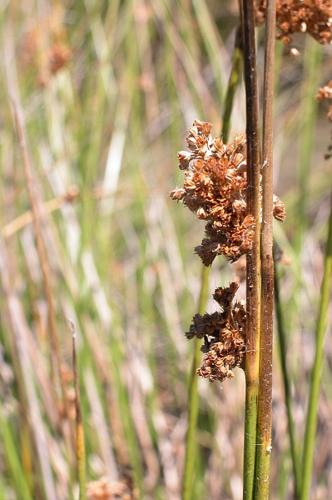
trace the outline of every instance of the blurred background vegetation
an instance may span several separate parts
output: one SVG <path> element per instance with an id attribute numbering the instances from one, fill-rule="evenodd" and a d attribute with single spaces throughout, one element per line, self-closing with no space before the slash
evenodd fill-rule
<path id="1" fill-rule="evenodd" d="M 200 262 L 192 250 L 201 241 L 203 226 L 188 212 L 169 200 L 168 192 L 182 181 L 175 154 L 184 147 L 185 134 L 195 118 L 213 122 L 215 135 L 219 133 L 238 17 L 237 2 L 205 0 L 24 1 L 11 0 L 0 5 L 1 40 L 0 119 L 1 134 L 0 307 L 0 499 L 68 499 L 77 497 L 76 459 L 73 441 L 75 418 L 72 360 L 72 329 L 76 330 L 76 347 L 85 438 L 89 498 L 124 498 L 179 499 L 186 427 L 187 380 L 192 347 L 184 335 L 196 310 L 200 284 Z M 332 134 L 325 107 L 314 99 L 319 88 L 332 78 L 331 47 L 324 47 L 299 34 L 287 48 L 278 42 L 275 111 L 275 191 L 286 203 L 287 221 L 282 225 L 275 223 L 275 237 L 283 253 L 281 268 L 281 298 L 284 312 L 294 417 L 298 443 L 302 442 L 308 383 L 314 350 L 314 328 L 322 273 L 323 253 L 331 187 L 331 160 L 324 159 Z M 237 369 L 236 377 L 222 386 L 199 380 L 200 404 L 197 459 L 193 499 L 240 499 L 242 494 L 244 375 Z M 332 349 L 329 337 L 322 380 L 313 499 L 328 499 L 332 493 Z M 291 498 L 292 486 L 286 415 L 278 354 L 276 349 L 274 385 L 273 498 Z M 13 119 L 13 103 L 24 114 L 31 179 L 23 166 L 22 151 Z M 233 109 L 231 137 L 245 129 L 244 87 L 240 84 Z M 210 290 L 227 283 L 233 270 L 220 258 L 213 267 Z M 261 69 L 264 55 L 259 43 L 258 56 Z M 39 219 L 34 225 L 32 209 Z M 53 339 L 58 339 L 58 355 Z"/>

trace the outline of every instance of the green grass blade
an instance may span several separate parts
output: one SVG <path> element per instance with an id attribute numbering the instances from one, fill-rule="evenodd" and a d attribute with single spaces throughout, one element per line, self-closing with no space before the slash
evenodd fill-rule
<path id="1" fill-rule="evenodd" d="M 193 475 L 195 466 L 196 440 L 195 441 L 199 402 L 198 387 L 198 377 L 196 372 L 200 361 L 200 349 L 201 343 L 199 340 L 195 340 L 193 359 L 188 385 L 188 427 L 186 437 L 185 464 L 184 469 L 182 492 L 182 496 L 183 500 L 190 500 L 192 496 Z M 209 280 L 210 268 L 203 266 L 201 276 L 201 286 L 198 304 L 198 314 L 204 314 L 208 300 L 209 288 Z"/>
<path id="2" fill-rule="evenodd" d="M 324 355 L 324 341 L 327 324 L 328 307 L 331 290 L 332 276 L 332 197 L 331 202 L 329 221 L 328 224 L 328 236 L 327 240 L 323 276 L 321 291 L 319 308 L 316 326 L 316 349 L 314 362 L 311 374 L 311 378 L 309 398 L 309 404 L 307 413 L 302 464 L 302 477 L 301 500 L 305 500 L 309 499 L 312 474 L 313 472 L 313 463 L 317 422 L 319 398 Z"/>
<path id="3" fill-rule="evenodd" d="M 297 205 L 297 231 L 295 241 L 295 248 L 298 255 L 300 255 L 303 242 L 303 237 L 307 222 L 306 210 L 308 199 L 308 191 L 310 179 L 309 175 L 312 156 L 314 145 L 314 135 L 316 122 L 317 102 L 315 98 L 319 85 L 320 73 L 319 69 L 321 64 L 321 49 L 317 42 L 308 37 L 306 42 L 306 46 L 304 62 L 304 67 L 301 114 L 301 122 L 299 134 L 299 154 L 298 177 L 299 189 Z"/>
<path id="4" fill-rule="evenodd" d="M 300 465 L 295 433 L 294 420 L 293 421 L 292 407 L 291 384 L 289 374 L 287 367 L 286 354 L 287 350 L 286 339 L 286 334 L 284 316 L 280 294 L 280 279 L 278 265 L 275 260 L 274 288 L 275 294 L 275 305 L 277 324 L 278 337 L 279 353 L 284 390 L 287 416 L 290 452 L 293 470 L 294 490 L 296 498 L 299 498 L 300 480 Z"/>
<path id="5" fill-rule="evenodd" d="M 0 410 L 0 434 L 2 439 L 2 443 L 4 448 L 5 458 L 14 484 L 13 485 L 18 496 L 23 500 L 32 500 L 27 481 L 22 468 L 20 458 L 17 454 L 18 447 L 15 443 L 10 426 L 1 409 Z"/>

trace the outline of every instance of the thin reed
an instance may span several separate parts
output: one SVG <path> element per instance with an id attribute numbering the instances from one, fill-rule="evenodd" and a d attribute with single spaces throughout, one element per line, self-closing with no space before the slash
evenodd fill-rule
<path id="1" fill-rule="evenodd" d="M 262 285 L 261 292 L 261 325 L 260 336 L 258 409 L 257 422 L 257 444 L 255 474 L 255 498 L 260 499 L 265 499 L 269 497 L 270 487 L 270 464 L 272 449 L 272 391 L 273 345 L 274 268 L 273 263 L 273 166 L 274 162 L 273 149 L 273 112 L 274 90 L 275 52 L 276 24 L 276 0 L 268 0 L 267 4 L 265 36 L 264 82 L 263 95 L 263 120 L 261 169 L 262 185 L 262 214 L 261 237 L 261 273 Z"/>
<path id="2" fill-rule="evenodd" d="M 328 223 L 328 232 L 326 244 L 322 284 L 320 295 L 319 308 L 316 322 L 315 343 L 315 357 L 311 373 L 310 388 L 308 400 L 308 404 L 307 417 L 305 429 L 302 465 L 302 481 L 300 498 L 305 500 L 310 498 L 310 490 L 312 475 L 315 445 L 315 438 L 317 426 L 317 418 L 324 354 L 324 344 L 327 324 L 328 308 L 331 293 L 332 275 L 332 200 L 331 198 L 330 209 L 330 213 Z"/>
<path id="3" fill-rule="evenodd" d="M 260 181 L 260 152 L 258 122 L 258 98 L 256 58 L 255 21 L 254 2 L 242 2 L 243 32 L 244 70 L 246 90 L 246 124 L 247 146 L 247 177 L 248 181 L 247 196 L 248 212 L 254 216 L 255 224 L 253 247 L 247 255 L 246 296 L 247 319 L 246 330 L 246 350 L 245 363 L 246 385 L 245 418 L 244 441 L 243 490 L 243 499 L 253 499 L 255 488 L 256 433 L 257 419 L 257 406 L 259 383 L 260 338 L 261 320 L 261 262 L 260 258 L 261 244 L 260 216 L 261 210 Z"/>

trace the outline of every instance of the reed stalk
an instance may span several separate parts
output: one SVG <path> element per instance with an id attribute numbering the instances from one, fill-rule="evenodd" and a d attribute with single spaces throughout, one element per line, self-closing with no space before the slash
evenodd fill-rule
<path id="1" fill-rule="evenodd" d="M 259 339 L 261 307 L 260 303 L 261 295 L 260 242 L 260 215 L 261 211 L 259 143 L 258 128 L 258 99 L 256 61 L 255 32 L 255 24 L 254 1 L 242 1 L 243 50 L 244 54 L 244 70 L 246 94 L 246 124 L 247 146 L 247 202 L 248 212 L 254 216 L 255 222 L 254 238 L 252 250 L 247 254 L 247 279 L 246 283 L 247 309 L 246 342 L 245 370 L 246 382 L 245 421 L 243 481 L 243 499 L 252 500 L 254 489 L 256 442 L 257 408 L 259 373 Z"/>
<path id="2" fill-rule="evenodd" d="M 182 491 L 183 499 L 188 500 L 191 498 L 193 474 L 195 463 L 195 452 L 196 440 L 195 440 L 199 403 L 197 370 L 199 366 L 201 341 L 195 339 L 193 358 L 188 385 L 188 423 L 185 447 L 185 458 Z M 222 129 L 221 133 L 224 144 L 228 142 L 229 134 L 231 126 L 231 117 L 236 90 L 240 81 L 242 69 L 242 59 L 241 36 L 240 28 L 236 33 L 235 44 L 232 59 L 232 66 L 225 97 L 225 103 L 222 122 Z M 205 314 L 208 299 L 210 267 L 202 266 L 200 292 L 198 303 L 198 314 Z"/>
<path id="3" fill-rule="evenodd" d="M 305 430 L 304 444 L 302 462 L 302 483 L 300 500 L 305 500 L 309 499 L 311 482 L 313 469 L 313 463 L 317 422 L 319 398 L 324 355 L 324 342 L 327 323 L 328 308 L 332 282 L 332 196 L 331 198 L 330 212 L 328 226 L 328 234 L 326 246 L 324 266 L 318 315 L 316 325 L 316 346 L 314 363 L 312 368 L 307 416 Z"/>
<path id="4" fill-rule="evenodd" d="M 263 109 L 262 175 L 262 214 L 261 237 L 261 266 L 262 282 L 260 346 L 258 405 L 257 424 L 257 440 L 255 486 L 255 498 L 263 500 L 269 498 L 270 478 L 270 460 L 272 448 L 272 366 L 273 344 L 273 263 L 273 108 L 274 86 L 275 43 L 276 29 L 276 0 L 268 0 L 266 18 L 266 34 L 264 76 Z"/>
<path id="5" fill-rule="evenodd" d="M 201 342 L 197 339 L 195 339 L 193 358 L 188 385 L 188 416 L 186 440 L 185 459 L 182 490 L 182 496 L 184 500 L 190 500 L 192 497 L 192 486 L 195 463 L 196 433 L 197 422 L 199 403 L 197 370 L 200 362 L 200 352 Z M 210 267 L 202 266 L 201 275 L 201 285 L 198 306 L 198 314 L 204 314 L 208 300 L 209 288 L 209 281 Z"/>
<path id="6" fill-rule="evenodd" d="M 298 450 L 296 440 L 295 430 L 292 409 L 292 404 L 291 385 L 286 361 L 287 355 L 286 334 L 284 318 L 280 294 L 280 287 L 279 283 L 280 279 L 277 262 L 274 258 L 274 291 L 277 329 L 278 337 L 279 353 L 284 391 L 285 395 L 285 401 L 287 417 L 289 441 L 290 452 L 293 472 L 294 490 L 294 494 L 295 498 L 299 498 L 300 492 L 300 467 Z"/>
<path id="7" fill-rule="evenodd" d="M 308 196 L 310 177 L 310 168 L 314 147 L 314 143 L 317 109 L 317 100 L 313 98 L 316 93 L 319 86 L 320 76 L 320 69 L 322 57 L 322 53 L 320 45 L 314 40 L 306 38 L 303 77 L 301 113 L 302 119 L 298 137 L 299 145 L 298 183 L 299 187 L 298 197 L 296 206 L 297 208 L 297 229 L 294 240 L 294 248 L 298 258 L 298 265 L 301 265 L 300 258 L 302 251 L 304 233 L 308 224 L 306 211 L 310 197 Z M 295 296 L 297 296 L 297 290 L 295 290 Z"/>
<path id="8" fill-rule="evenodd" d="M 232 58 L 232 67 L 226 92 L 225 101 L 225 105 L 223 114 L 222 127 L 222 131 L 221 135 L 224 143 L 228 142 L 229 135 L 231 124 L 231 116 L 233 108 L 234 97 L 239 84 L 240 79 L 242 70 L 242 60 L 243 56 L 242 51 L 242 44 L 241 27 L 239 27 L 236 32 L 235 39 L 235 44 L 233 53 Z"/>
<path id="9" fill-rule="evenodd" d="M 86 460 L 85 445 L 84 432 L 81 409 L 79 381 L 77 367 L 76 340 L 76 334 L 74 325 L 70 323 L 72 334 L 72 364 L 74 384 L 75 394 L 75 412 L 76 420 L 75 424 L 76 428 L 76 449 L 77 471 L 79 490 L 79 500 L 86 500 Z"/>

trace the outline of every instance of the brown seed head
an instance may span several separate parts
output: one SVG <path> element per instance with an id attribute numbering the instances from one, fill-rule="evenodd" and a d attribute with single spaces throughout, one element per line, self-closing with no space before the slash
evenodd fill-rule
<path id="1" fill-rule="evenodd" d="M 308 33 L 321 44 L 329 44 L 332 40 L 332 4 L 331 0 L 277 0 L 277 18 L 278 38 L 282 40 L 285 44 L 289 43 L 293 34 L 297 32 Z M 266 8 L 266 0 L 256 0 L 256 22 L 259 24 L 263 22 L 265 18 Z"/>
<path id="2" fill-rule="evenodd" d="M 332 100 L 332 80 L 331 80 L 324 86 L 320 88 L 318 92 L 316 97 L 319 101 Z M 330 104 L 327 116 L 330 121 L 332 121 L 332 104 Z"/>
<path id="3" fill-rule="evenodd" d="M 199 121 L 195 121 L 186 139 L 191 152 L 182 151 L 178 154 L 179 162 L 179 168 L 184 171 L 184 180 L 183 187 L 174 190 L 169 194 L 173 200 L 182 201 L 201 220 L 206 220 L 205 237 L 195 249 L 205 266 L 210 266 L 217 255 L 222 255 L 232 262 L 234 262 L 251 249 L 254 235 L 254 219 L 252 215 L 247 213 L 246 192 L 247 185 L 246 170 L 246 141 L 244 135 L 237 136 L 232 143 L 225 145 L 221 139 L 212 137 L 211 133 L 211 124 Z"/>
<path id="4" fill-rule="evenodd" d="M 98 480 L 89 482 L 87 486 L 87 496 L 88 500 L 121 500 L 133 500 L 138 498 L 137 493 L 128 485 L 126 481 L 118 481 L 112 482 L 107 479 L 103 477 Z"/>
<path id="5" fill-rule="evenodd" d="M 195 315 L 189 331 L 186 335 L 189 338 L 197 337 L 206 339 L 201 351 L 205 353 L 201 366 L 197 372 L 200 376 L 207 378 L 212 382 L 216 380 L 222 381 L 226 378 L 233 377 L 233 369 L 238 366 L 242 367 L 245 349 L 245 311 L 243 305 L 238 302 L 233 303 L 234 296 L 238 288 L 238 284 L 233 282 L 226 288 L 217 288 L 214 294 L 214 298 L 218 303 L 221 308 L 221 312 L 215 312 L 211 314 Z"/>
<path id="6" fill-rule="evenodd" d="M 273 195 L 273 216 L 278 220 L 282 222 L 285 220 L 286 216 L 285 206 L 283 202 L 275 195 Z"/>

